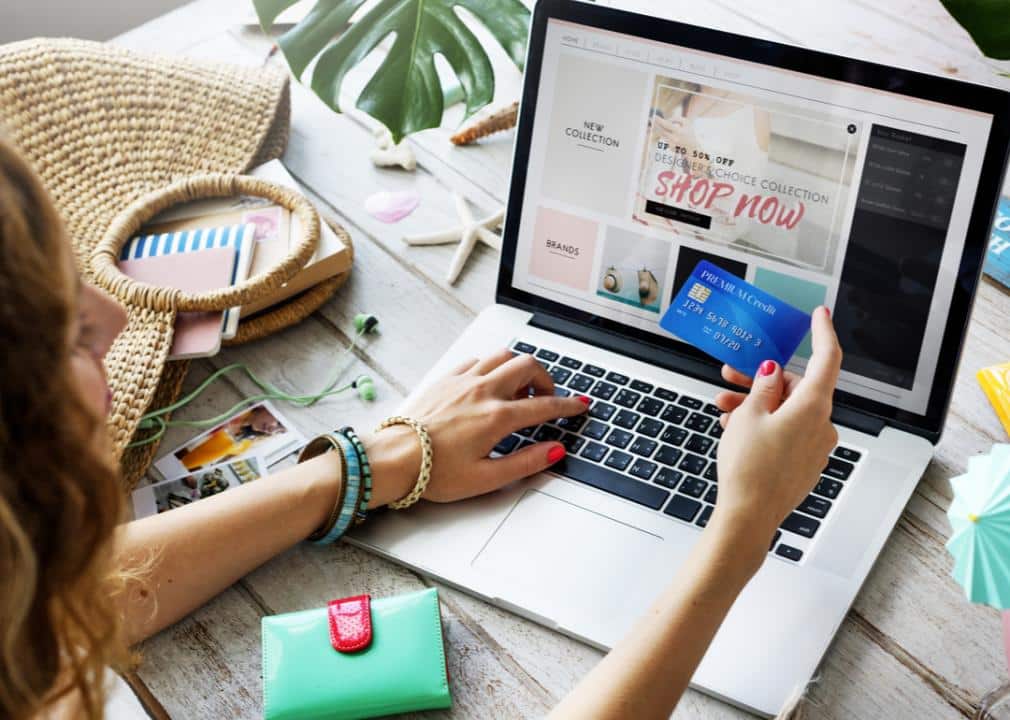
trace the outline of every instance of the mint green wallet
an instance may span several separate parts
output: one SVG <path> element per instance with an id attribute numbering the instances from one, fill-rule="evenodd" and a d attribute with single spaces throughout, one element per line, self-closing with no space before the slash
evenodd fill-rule
<path id="1" fill-rule="evenodd" d="M 451 706 L 437 591 L 434 587 L 419 592 L 371 601 L 367 594 L 329 602 L 327 607 L 262 618 L 264 717 L 268 720 L 346 720 Z"/>

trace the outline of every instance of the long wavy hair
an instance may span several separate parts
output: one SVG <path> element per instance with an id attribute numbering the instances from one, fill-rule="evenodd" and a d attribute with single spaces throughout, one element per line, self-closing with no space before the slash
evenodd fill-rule
<path id="1" fill-rule="evenodd" d="M 114 599 L 117 580 L 110 566 L 112 537 L 123 514 L 124 496 L 112 454 L 94 438 L 102 436 L 102 421 L 83 403 L 70 368 L 72 323 L 75 319 L 78 288 L 65 229 L 48 194 L 27 161 L 0 134 L 0 337 L 3 343 L 0 362 L 0 717 L 24 720 L 71 694 L 83 717 L 102 718 L 106 666 L 121 667 L 128 661 Z"/>

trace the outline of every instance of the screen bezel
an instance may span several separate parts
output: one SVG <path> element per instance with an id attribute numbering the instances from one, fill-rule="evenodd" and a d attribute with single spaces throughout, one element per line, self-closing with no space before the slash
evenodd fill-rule
<path id="1" fill-rule="evenodd" d="M 598 344 L 606 347 L 606 336 L 615 334 L 635 341 L 658 353 L 665 353 L 663 366 L 706 381 L 724 385 L 717 362 L 690 346 L 513 287 L 514 265 L 548 19 L 557 19 L 659 42 L 675 37 L 676 45 L 770 66 L 986 113 L 993 117 L 965 242 L 926 412 L 922 415 L 843 391 L 835 391 L 834 404 L 937 441 L 946 415 L 1003 180 L 1010 143 L 1010 94 L 998 89 L 740 35 L 571 0 L 538 0 L 533 12 L 517 130 L 495 301 L 532 312 L 559 317 L 583 327 L 591 337 L 598 332 Z"/>

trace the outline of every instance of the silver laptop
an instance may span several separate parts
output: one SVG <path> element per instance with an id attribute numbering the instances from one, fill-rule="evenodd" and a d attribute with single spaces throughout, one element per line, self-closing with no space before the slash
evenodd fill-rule
<path id="1" fill-rule="evenodd" d="M 548 369 L 560 394 L 587 394 L 594 399 L 588 416 L 527 428 L 502 440 L 494 452 L 503 455 L 534 441 L 559 439 L 570 452 L 555 469 L 499 492 L 452 506 L 425 504 L 366 525 L 352 542 L 599 648 L 613 647 L 667 583 L 696 543 L 718 497 L 718 410 L 710 402 L 721 386 L 718 363 L 660 329 L 659 321 L 690 272 L 703 258 L 804 310 L 828 304 L 845 354 L 833 416 L 841 439 L 812 494 L 783 523 L 763 567 L 740 596 L 693 678 L 694 687 L 756 712 L 773 716 L 811 677 L 926 467 L 942 430 L 1009 148 L 1007 95 L 997 90 L 581 3 L 541 0 L 534 10 L 495 303 L 477 318 L 431 371 L 425 385 L 465 360 L 505 346 L 533 355 Z M 811 348 L 806 340 L 788 367 L 802 373 Z"/>

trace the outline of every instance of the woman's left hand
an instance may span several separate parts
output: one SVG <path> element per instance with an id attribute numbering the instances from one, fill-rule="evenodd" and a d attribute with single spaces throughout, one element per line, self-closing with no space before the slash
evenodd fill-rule
<path id="1" fill-rule="evenodd" d="M 583 396 L 559 397 L 554 395 L 554 382 L 536 358 L 525 354 L 515 356 L 506 348 L 482 360 L 471 360 L 408 402 L 398 413 L 425 423 L 433 445 L 433 464 L 430 482 L 423 497 L 434 502 L 449 502 L 489 492 L 546 469 L 564 456 L 565 448 L 559 442 L 538 442 L 499 458 L 488 457 L 493 447 L 503 438 L 523 428 L 586 412 L 590 399 Z M 420 447 L 414 431 L 405 426 L 392 426 L 370 436 L 364 441 L 373 472 L 373 506 L 386 504 L 406 495 L 414 485 L 420 465 Z"/>

